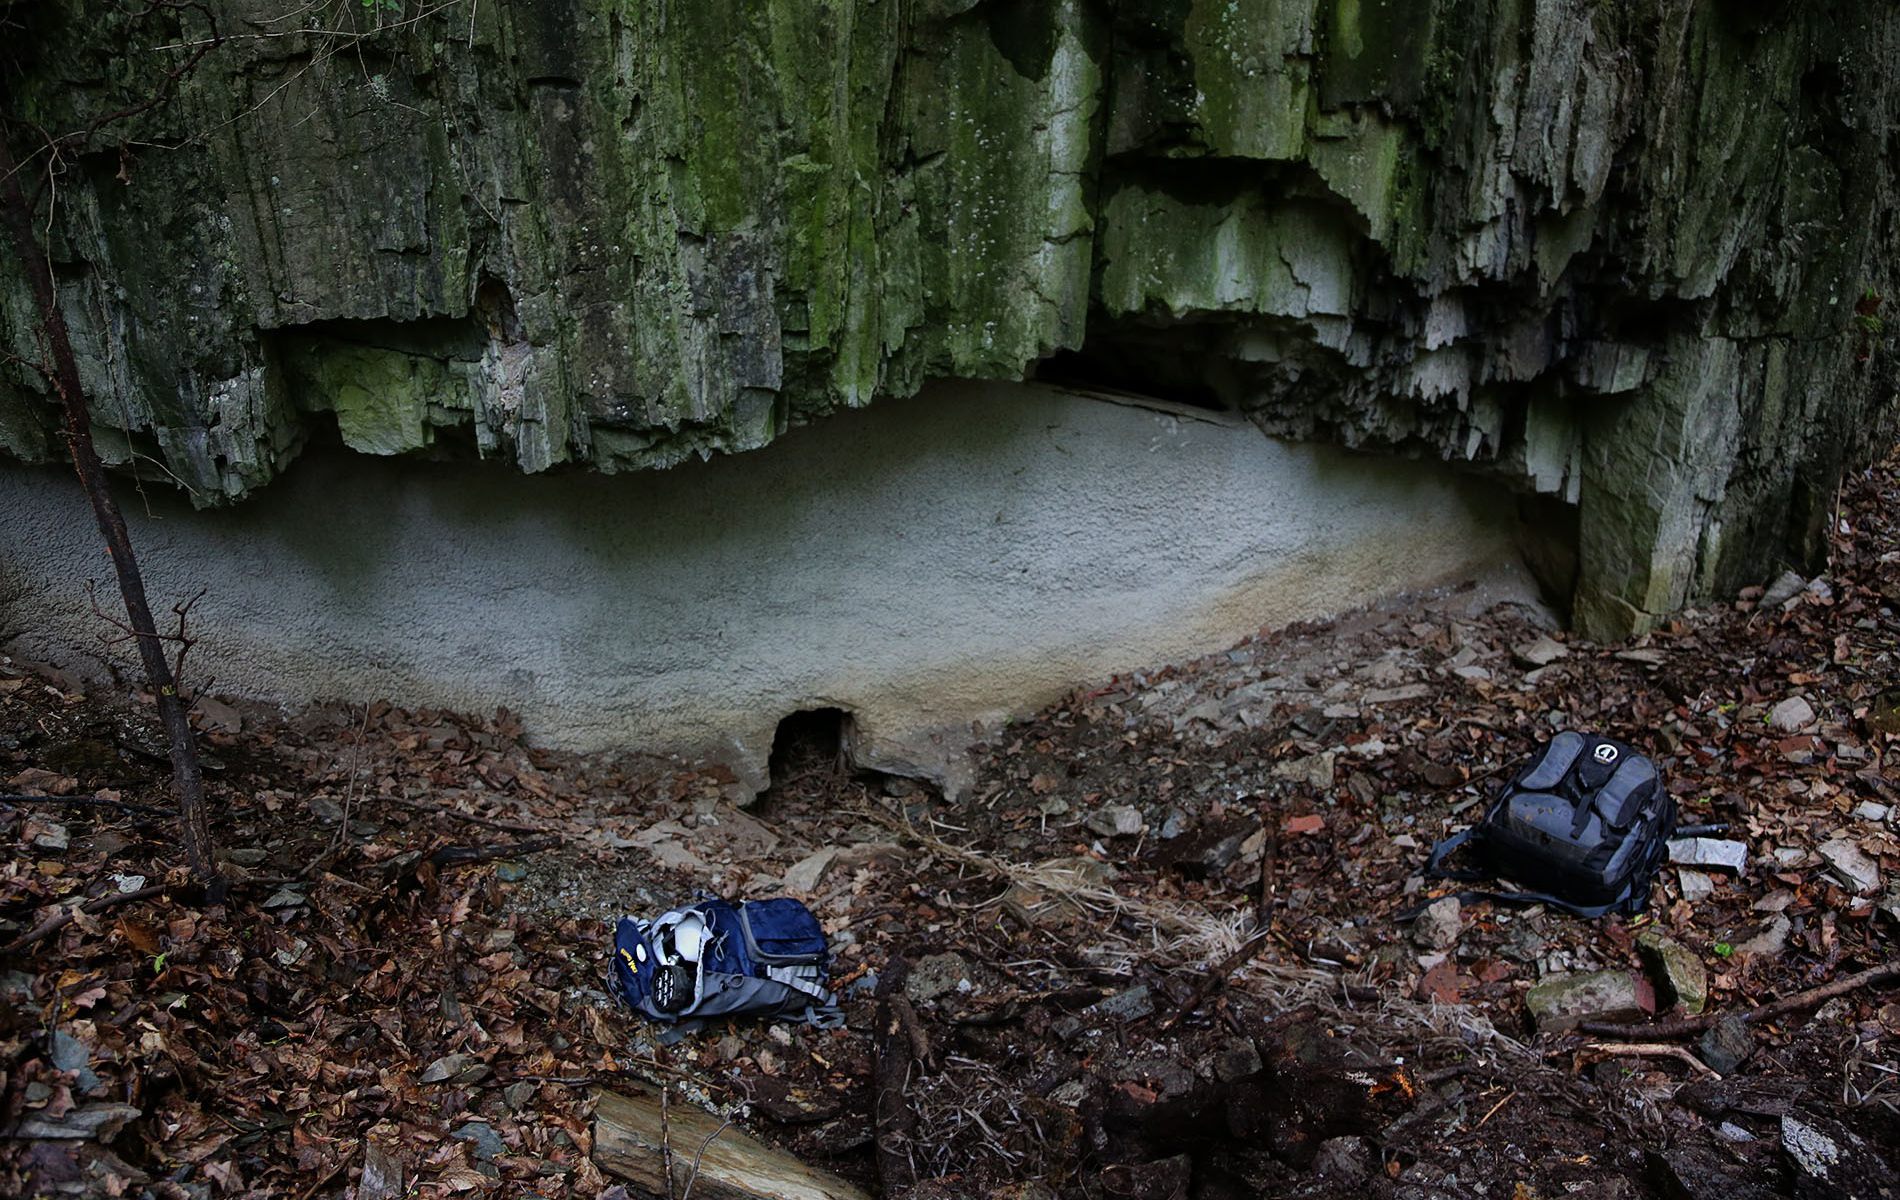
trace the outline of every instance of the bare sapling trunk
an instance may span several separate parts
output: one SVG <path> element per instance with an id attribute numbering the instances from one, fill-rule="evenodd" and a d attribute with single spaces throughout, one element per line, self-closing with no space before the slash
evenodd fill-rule
<path id="1" fill-rule="evenodd" d="M 33 212 L 20 183 L 18 167 L 7 138 L 0 133 L 0 214 L 33 293 L 45 353 L 51 356 L 51 370 L 42 369 L 62 405 L 66 437 L 76 472 L 87 494 L 113 564 L 131 632 L 167 735 L 186 860 L 193 874 L 217 896 L 224 888 L 214 861 L 204 805 L 202 771 L 186 707 L 147 600 L 144 583 L 121 510 L 113 496 L 94 443 L 86 398 L 45 250 L 35 237 Z"/>

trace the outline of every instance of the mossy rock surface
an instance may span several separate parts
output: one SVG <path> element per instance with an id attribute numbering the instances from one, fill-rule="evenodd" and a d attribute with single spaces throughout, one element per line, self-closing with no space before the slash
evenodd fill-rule
<path id="1" fill-rule="evenodd" d="M 794 425 L 947 377 L 1022 378 L 1071 350 L 1138 387 L 1214 393 L 1274 435 L 1463 463 L 1575 511 L 1577 613 L 1592 632 L 1616 632 L 1815 555 L 1843 464 L 1893 429 L 1894 349 L 1883 319 L 1900 250 L 1891 128 L 1900 117 L 1900 8 L 1865 0 L 1775 6 L 1583 0 L 694 0 L 494 0 L 477 5 L 347 4 L 344 28 L 259 0 L 233 0 L 218 9 L 226 38 L 164 104 L 114 126 L 60 178 L 50 242 L 105 452 L 122 464 L 155 461 L 201 505 L 231 502 L 270 482 L 316 431 L 368 453 L 479 454 L 533 472 L 568 463 L 621 472 L 762 446 Z M 47 129 L 73 129 L 144 98 L 203 29 L 199 18 L 46 0 L 22 17 L 29 52 L 14 103 Z M 31 369 L 0 367 L 0 454 L 34 462 L 59 455 L 53 408 Z M 35 315 L 17 270 L 0 271 L 0 334 L 16 356 L 35 356 Z"/>

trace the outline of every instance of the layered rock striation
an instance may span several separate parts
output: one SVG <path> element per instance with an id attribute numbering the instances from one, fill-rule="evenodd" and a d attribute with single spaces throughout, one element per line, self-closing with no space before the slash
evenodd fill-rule
<path id="1" fill-rule="evenodd" d="M 1818 552 L 1843 465 L 1891 426 L 1896 370 L 1884 321 L 1899 236 L 1900 8 L 1873 0 L 372 0 L 313 6 L 231 0 L 215 7 L 221 38 L 167 102 L 105 127 L 47 189 L 49 237 L 107 455 L 215 505 L 265 486 L 317 431 L 364 453 L 483 456 L 535 472 L 570 463 L 619 472 L 762 446 L 793 425 L 949 378 L 1075 377 L 1236 408 L 1273 435 L 1457 462 L 1508 481 L 1565 552 L 1547 557 L 1587 630 L 1615 633 Z M 52 0 L 23 15 L 32 50 L 10 100 L 40 128 L 73 130 L 137 102 L 209 32 L 195 9 L 170 23 Z M 14 361 L 0 386 L 0 453 L 33 462 L 60 455 L 54 409 L 29 365 Z M 30 298 L 11 266 L 0 284 L 5 344 L 22 361 L 38 356 Z"/>

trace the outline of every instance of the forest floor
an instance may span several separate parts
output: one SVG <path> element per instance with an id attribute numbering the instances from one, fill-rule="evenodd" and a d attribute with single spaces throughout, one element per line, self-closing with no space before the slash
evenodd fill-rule
<path id="1" fill-rule="evenodd" d="M 740 810 L 728 773 L 671 759 L 566 755 L 526 746 L 514 721 L 366 705 L 277 719 L 206 700 L 198 708 L 230 898 L 211 907 L 182 871 L 152 717 L 0 659 L 0 841 L 0 1169 L 0 1193 L 186 1196 L 625 1195 L 591 1158 L 595 1088 L 661 1087 L 876 1193 L 872 1118 L 878 980 L 899 976 L 915 1021 L 903 1162 L 921 1196 L 1541 1198 L 1891 1196 L 1900 1143 L 1900 992 L 1877 985 L 1701 1033 L 1644 1029 L 1702 977 L 1710 1017 L 1740 1015 L 1900 957 L 1900 458 L 1852 478 L 1842 494 L 1829 570 L 1785 599 L 1755 591 L 1622 645 L 1567 640 L 1538 610 L 1453 591 L 1262 635 L 1220 655 L 1087 688 L 979 746 L 973 794 L 953 804 L 910 782 L 853 772 L 822 725 L 781 747 L 771 792 Z M 1727 821 L 1748 852 L 1742 871 L 1667 868 L 1643 917 L 1597 920 L 1475 901 L 1407 925 L 1394 917 L 1447 889 L 1419 878 L 1431 842 L 1474 819 L 1490 786 L 1558 728 L 1613 732 L 1655 756 L 1688 822 Z M 725 1024 L 671 1044 L 603 992 L 611 918 L 658 911 L 699 894 L 804 896 L 830 932 L 848 1028 Z M 1561 994 L 1540 1028 L 1527 1013 L 1532 988 L 1599 971 L 1591 998 Z M 1634 1022 L 1628 1036 L 1563 1027 L 1581 1015 Z M 1643 950 L 1661 935 L 1673 974 Z"/>

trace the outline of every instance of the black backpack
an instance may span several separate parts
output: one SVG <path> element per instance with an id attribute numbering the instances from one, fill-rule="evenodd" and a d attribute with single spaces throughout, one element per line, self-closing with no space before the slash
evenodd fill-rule
<path id="1" fill-rule="evenodd" d="M 1439 843 L 1431 852 L 1425 876 L 1471 882 L 1492 876 L 1510 879 L 1526 890 L 1507 892 L 1468 892 L 1466 898 L 1550 904 L 1590 918 L 1613 912 L 1633 915 L 1646 906 L 1653 878 L 1667 857 L 1667 842 L 1676 829 L 1677 809 L 1653 761 L 1622 742 L 1575 732 L 1560 733 L 1512 777 L 1477 824 Z M 1445 859 L 1468 843 L 1484 869 L 1457 871 L 1444 868 Z"/>

